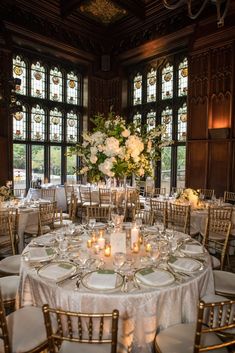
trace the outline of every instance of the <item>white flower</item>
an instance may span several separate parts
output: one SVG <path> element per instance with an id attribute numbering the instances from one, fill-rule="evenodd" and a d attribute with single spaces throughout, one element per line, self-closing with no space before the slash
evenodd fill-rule
<path id="1" fill-rule="evenodd" d="M 114 176 L 114 172 L 111 171 L 111 170 L 113 167 L 114 162 L 116 161 L 115 158 L 107 158 L 104 162 L 99 165 L 99 167 L 98 167 L 101 172 L 106 175 L 110 177 L 113 177 Z"/>
<path id="2" fill-rule="evenodd" d="M 124 129 L 126 130 L 122 131 L 121 135 L 126 138 L 129 136 L 130 136 L 130 131 L 128 129 Z"/>
<path id="3" fill-rule="evenodd" d="M 106 137 L 106 134 L 103 133 L 99 131 L 96 132 L 91 135 L 93 143 L 97 145 L 99 145 L 103 143 Z"/>
<path id="4" fill-rule="evenodd" d="M 90 158 L 90 162 L 93 164 L 95 164 L 96 163 L 98 159 L 97 156 L 92 154 Z"/>
<path id="5" fill-rule="evenodd" d="M 111 157 L 119 154 L 120 152 L 119 140 L 113 137 L 109 137 L 108 139 L 107 137 L 105 144 L 103 152 L 104 152 L 106 156 Z"/>
<path id="6" fill-rule="evenodd" d="M 80 169 L 80 174 L 84 174 L 88 172 L 89 170 L 90 169 L 86 166 Z"/>

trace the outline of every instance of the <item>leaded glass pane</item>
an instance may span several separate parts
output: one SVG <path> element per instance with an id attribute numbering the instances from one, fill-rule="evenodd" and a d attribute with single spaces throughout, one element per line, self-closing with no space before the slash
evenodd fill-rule
<path id="1" fill-rule="evenodd" d="M 184 188 L 185 186 L 185 176 L 186 158 L 186 147 L 184 146 L 179 146 L 177 149 L 177 187 L 180 188 Z"/>
<path id="2" fill-rule="evenodd" d="M 187 95 L 188 87 L 188 62 L 186 57 L 179 65 L 178 72 L 178 95 L 181 96 L 185 96 Z"/>
<path id="3" fill-rule="evenodd" d="M 166 127 L 166 130 L 163 136 L 164 141 L 165 140 L 169 140 L 172 139 L 172 109 L 171 109 L 168 107 L 166 107 L 166 109 L 162 111 L 161 117 L 161 121 L 163 125 L 164 123 Z"/>
<path id="4" fill-rule="evenodd" d="M 148 132 L 156 127 L 156 112 L 155 112 L 151 110 L 147 115 L 147 121 L 146 119 L 147 126 L 147 130 Z"/>
<path id="5" fill-rule="evenodd" d="M 78 120 L 79 118 L 77 114 L 76 114 L 72 111 L 70 111 L 67 115 L 67 142 L 72 143 L 76 143 L 78 139 Z"/>
<path id="6" fill-rule="evenodd" d="M 133 105 L 137 105 L 142 103 L 142 75 L 138 73 L 134 78 L 133 83 Z"/>
<path id="7" fill-rule="evenodd" d="M 13 166 L 14 184 L 14 188 L 19 188 L 17 189 L 25 188 L 26 186 L 26 145 L 24 144 L 20 144 L 14 143 L 13 146 Z"/>
<path id="8" fill-rule="evenodd" d="M 182 107 L 178 109 L 178 140 L 180 141 L 184 141 L 186 140 L 187 132 L 187 106 L 185 102 Z"/>
<path id="9" fill-rule="evenodd" d="M 61 142 L 62 140 L 62 114 L 56 107 L 55 109 L 50 111 L 50 141 L 57 142 Z"/>
<path id="10" fill-rule="evenodd" d="M 16 140 L 25 140 L 26 138 L 26 107 L 21 105 L 22 109 L 22 111 L 21 112 L 17 112 L 13 114 L 13 139 Z M 16 102 L 19 103 L 20 105 L 20 102 Z"/>
<path id="11" fill-rule="evenodd" d="M 31 67 L 31 95 L 35 97 L 41 98 L 45 98 L 45 67 L 40 64 L 40 62 L 36 62 L 36 64 L 32 64 Z"/>
<path id="12" fill-rule="evenodd" d="M 15 85 L 15 90 L 18 94 L 25 95 L 26 95 L 26 72 L 27 74 L 26 66 L 26 62 L 18 55 L 13 58 L 13 77 L 21 80 L 21 83 Z"/>
<path id="13" fill-rule="evenodd" d="M 171 177 L 171 147 L 164 147 L 161 152 L 161 186 L 162 188 L 166 188 L 166 192 L 169 194 L 170 193 Z"/>
<path id="14" fill-rule="evenodd" d="M 141 114 L 138 112 L 133 116 L 133 123 L 135 124 L 137 132 L 138 130 L 139 132 L 141 128 L 142 118 Z"/>
<path id="15" fill-rule="evenodd" d="M 32 145 L 32 180 L 39 178 L 42 180 L 44 180 L 44 172 L 45 168 L 44 161 L 44 146 L 34 145 Z"/>
<path id="16" fill-rule="evenodd" d="M 62 73 L 59 69 L 58 67 L 54 67 L 54 68 L 50 70 L 50 99 L 54 101 L 57 101 L 62 102 L 62 90 L 63 84 Z"/>
<path id="17" fill-rule="evenodd" d="M 173 97 L 173 66 L 171 66 L 168 62 L 164 68 L 163 67 L 162 74 L 162 99 L 169 99 Z"/>
<path id="18" fill-rule="evenodd" d="M 67 103 L 74 104 L 79 104 L 78 99 L 78 91 L 79 87 L 78 76 L 72 71 L 67 74 Z"/>
<path id="19" fill-rule="evenodd" d="M 31 139 L 33 140 L 40 141 L 44 141 L 45 139 L 45 112 L 39 105 L 35 105 L 37 106 L 32 108 L 31 117 Z"/>
<path id="20" fill-rule="evenodd" d="M 155 69 L 151 68 L 151 70 L 147 75 L 147 102 L 151 102 L 156 101 L 156 79 L 157 71 Z"/>
<path id="21" fill-rule="evenodd" d="M 77 177 L 75 171 L 77 163 L 77 156 L 75 155 L 71 155 L 73 156 L 67 156 L 67 183 L 70 184 L 76 183 Z M 67 150 L 68 152 L 68 149 Z"/>
<path id="22" fill-rule="evenodd" d="M 50 182 L 53 184 L 61 184 L 61 147 L 59 146 L 51 146 L 50 149 Z"/>

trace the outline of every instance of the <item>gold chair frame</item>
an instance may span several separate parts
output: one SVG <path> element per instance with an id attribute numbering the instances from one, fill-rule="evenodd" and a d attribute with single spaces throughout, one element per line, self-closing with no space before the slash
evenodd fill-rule
<path id="1" fill-rule="evenodd" d="M 7 239 L 4 241 L 0 243 L 0 248 L 6 248 L 10 247 L 13 255 L 15 255 L 16 252 L 15 243 L 14 237 L 12 229 L 12 220 L 11 211 L 9 210 L 7 211 L 0 211 L 0 237 L 3 236 L 7 236 Z"/>
<path id="2" fill-rule="evenodd" d="M 56 347 L 61 345 L 64 340 L 67 341 L 81 343 L 81 352 L 82 350 L 82 344 L 86 343 L 95 344 L 95 343 L 102 344 L 110 344 L 111 348 L 110 353 L 116 353 L 117 349 L 117 340 L 118 324 L 119 314 L 118 310 L 115 310 L 111 313 L 103 313 L 99 314 L 91 313 L 71 312 L 58 309 L 50 308 L 48 304 L 44 304 L 43 307 L 43 311 L 48 340 L 49 353 L 57 353 Z M 111 322 L 110 329 L 110 338 L 104 338 L 104 322 L 108 320 Z M 53 315 L 56 318 L 58 326 L 56 332 L 53 332 L 53 324 L 52 319 Z M 94 321 L 98 322 L 98 333 L 95 339 L 93 335 L 95 326 Z M 76 320 L 76 331 L 73 329 Z M 67 323 L 66 330 L 62 325 Z M 83 330 L 85 326 L 87 330 Z"/>
<path id="3" fill-rule="evenodd" d="M 41 198 L 47 200 L 52 201 L 50 202 L 55 202 L 56 194 L 56 189 L 52 188 L 47 188 L 49 189 L 43 188 L 41 190 Z"/>
<path id="4" fill-rule="evenodd" d="M 226 202 L 235 204 L 235 192 L 233 192 L 225 191 L 224 194 L 224 200 L 225 204 Z"/>
<path id="5" fill-rule="evenodd" d="M 179 204 L 169 203 L 168 206 L 166 216 L 166 228 L 169 228 L 169 225 L 177 230 L 179 230 L 183 232 L 183 233 L 190 234 L 190 223 L 191 209 L 190 205 L 183 205 Z"/>

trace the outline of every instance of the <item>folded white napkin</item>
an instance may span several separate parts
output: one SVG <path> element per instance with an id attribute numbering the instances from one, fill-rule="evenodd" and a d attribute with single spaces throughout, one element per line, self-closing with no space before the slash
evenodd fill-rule
<path id="1" fill-rule="evenodd" d="M 170 264 L 174 269 L 182 271 L 192 272 L 198 270 L 201 264 L 193 259 L 179 258 L 181 259 L 178 259 L 174 262 L 170 263 Z"/>
<path id="2" fill-rule="evenodd" d="M 117 275 L 114 271 L 108 270 L 102 270 L 95 272 L 91 273 L 87 282 L 88 286 L 95 289 L 113 289 L 116 287 Z"/>
<path id="3" fill-rule="evenodd" d="M 149 285 L 161 286 L 170 284 L 174 282 L 174 277 L 168 272 L 163 270 L 143 269 L 136 273 L 136 277 L 143 283 Z"/>
<path id="4" fill-rule="evenodd" d="M 40 274 L 44 278 L 56 281 L 60 281 L 69 276 L 73 273 L 75 268 L 73 265 L 66 263 L 53 263 L 46 267 L 41 269 Z"/>
<path id="5" fill-rule="evenodd" d="M 29 257 L 31 261 L 42 261 L 47 260 L 53 257 L 54 253 L 54 252 L 52 248 L 34 247 L 35 248 L 30 248 L 29 253 Z"/>
<path id="6" fill-rule="evenodd" d="M 196 253 L 200 254 L 203 253 L 203 247 L 202 245 L 192 244 L 186 244 L 183 250 L 188 253 L 192 253 L 192 254 Z"/>

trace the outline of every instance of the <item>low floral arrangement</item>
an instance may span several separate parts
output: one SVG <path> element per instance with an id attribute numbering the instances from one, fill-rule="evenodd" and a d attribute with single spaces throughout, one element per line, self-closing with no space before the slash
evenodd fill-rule
<path id="1" fill-rule="evenodd" d="M 69 149 L 68 155 L 71 156 L 75 154 L 81 158 L 82 166 L 78 173 L 82 175 L 86 174 L 89 181 L 97 182 L 108 177 L 122 178 L 130 176 L 133 174 L 137 177 L 141 177 L 151 175 L 153 170 L 153 162 L 160 160 L 160 152 L 162 148 L 172 143 L 172 141 L 161 139 L 166 130 L 165 125 L 160 125 L 155 128 L 148 131 L 146 126 L 138 126 L 133 123 L 127 124 L 124 118 L 110 113 L 107 118 L 102 115 L 95 116 L 92 120 L 95 126 L 92 132 L 87 132 L 83 133 L 83 142 Z"/>
<path id="2" fill-rule="evenodd" d="M 198 204 L 199 198 L 199 192 L 196 190 L 190 188 L 186 188 L 188 189 L 185 189 L 177 195 L 177 199 L 183 202 L 188 201 L 191 205 L 192 207 L 196 208 Z"/>
<path id="3" fill-rule="evenodd" d="M 0 201 L 2 198 L 2 201 L 6 201 L 11 199 L 13 198 L 13 194 L 12 189 L 6 186 L 1 186 L 0 189 Z"/>

